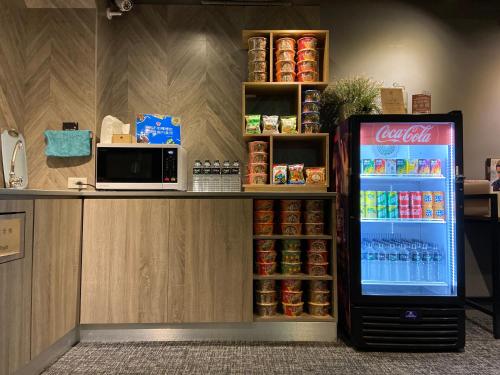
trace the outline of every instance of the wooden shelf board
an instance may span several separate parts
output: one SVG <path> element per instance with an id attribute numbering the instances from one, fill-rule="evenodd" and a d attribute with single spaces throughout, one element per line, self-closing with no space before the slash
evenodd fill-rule
<path id="1" fill-rule="evenodd" d="M 244 184 L 243 188 L 245 192 L 327 192 L 328 187 L 325 185 L 291 185 L 287 184 L 279 185 L 267 184 L 257 185 Z"/>
<path id="2" fill-rule="evenodd" d="M 243 136 L 245 140 L 254 139 L 270 138 L 287 139 L 294 139 L 298 140 L 305 139 L 317 139 L 330 137 L 328 133 L 308 133 L 286 134 L 280 133 L 278 134 L 244 134 Z"/>
<path id="3" fill-rule="evenodd" d="M 254 274 L 253 278 L 255 279 L 253 280 L 326 280 L 330 281 L 333 280 L 333 276 L 329 275 L 319 276 L 314 276 L 302 273 L 299 274 L 291 275 L 276 274 L 270 275 L 260 275 Z"/>
<path id="4" fill-rule="evenodd" d="M 325 316 L 312 316 L 304 312 L 302 315 L 295 317 L 290 317 L 283 314 L 278 314 L 274 316 L 266 317 L 261 317 L 254 313 L 254 321 L 257 322 L 336 322 L 335 318 L 331 315 Z"/>
<path id="5" fill-rule="evenodd" d="M 252 93 L 252 91 L 257 90 L 258 92 L 275 91 L 288 91 L 296 90 L 298 86 L 313 87 L 317 87 L 320 89 L 326 88 L 329 84 L 329 82 L 322 81 L 312 82 L 300 82 L 294 81 L 296 82 L 242 82 L 247 92 Z"/>
<path id="6" fill-rule="evenodd" d="M 253 239 L 328 239 L 333 239 L 333 237 L 334 236 L 325 234 L 319 235 L 281 235 L 275 234 L 277 235 L 253 235 Z"/>

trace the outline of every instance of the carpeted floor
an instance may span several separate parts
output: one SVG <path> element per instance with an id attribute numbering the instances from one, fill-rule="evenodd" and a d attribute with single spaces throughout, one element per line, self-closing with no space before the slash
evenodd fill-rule
<path id="1" fill-rule="evenodd" d="M 78 344 L 43 373 L 46 375 L 73 374 L 339 374 L 385 375 L 434 374 L 472 375 L 476 374 L 487 375 L 500 374 L 500 340 L 494 340 L 491 334 L 491 319 L 485 315 L 476 311 L 468 313 L 466 350 L 462 353 L 402 353 L 358 352 L 342 344 L 337 345 L 313 343 L 227 343 L 173 342 L 101 344 L 94 343 Z"/>

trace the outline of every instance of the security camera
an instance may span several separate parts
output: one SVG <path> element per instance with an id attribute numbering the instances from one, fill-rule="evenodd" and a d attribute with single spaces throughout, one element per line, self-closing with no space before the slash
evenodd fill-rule
<path id="1" fill-rule="evenodd" d="M 119 10 L 123 12 L 127 12 L 131 10 L 133 6 L 133 0 L 114 0 L 115 3 Z"/>

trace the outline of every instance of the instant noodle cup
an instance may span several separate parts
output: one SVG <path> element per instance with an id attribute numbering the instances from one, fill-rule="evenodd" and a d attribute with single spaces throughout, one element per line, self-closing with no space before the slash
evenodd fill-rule
<path id="1" fill-rule="evenodd" d="M 302 71 L 297 74 L 297 81 L 302 82 L 314 82 L 318 80 L 318 73 L 313 71 Z"/>
<path id="2" fill-rule="evenodd" d="M 296 43 L 295 39 L 294 39 L 287 37 L 283 37 L 285 38 L 280 38 L 276 40 L 275 45 L 276 49 L 279 50 L 294 50 L 295 48 Z"/>
<path id="3" fill-rule="evenodd" d="M 256 290 L 256 302 L 259 303 L 275 303 L 277 298 L 276 297 L 277 294 L 276 291 L 266 291 Z"/>
<path id="4" fill-rule="evenodd" d="M 280 221 L 284 223 L 300 223 L 301 212 L 299 211 L 281 211 L 280 214 Z"/>
<path id="5" fill-rule="evenodd" d="M 275 55 L 276 57 L 276 61 L 295 61 L 295 50 L 291 49 L 289 50 L 285 50 L 281 49 L 283 50 L 277 50 Z"/>
<path id="6" fill-rule="evenodd" d="M 318 211 L 307 211 L 303 212 L 304 222 L 311 223 L 323 223 L 324 221 L 324 213 L 323 209 Z"/>
<path id="7" fill-rule="evenodd" d="M 273 234 L 274 224 L 270 223 L 254 223 L 254 234 L 257 235 L 271 235 Z"/>
<path id="8" fill-rule="evenodd" d="M 254 222 L 257 223 L 273 223 L 274 217 L 274 211 L 254 211 Z"/>
<path id="9" fill-rule="evenodd" d="M 329 315 L 329 311 L 330 303 L 317 303 L 309 302 L 308 305 L 309 310 L 309 314 L 313 316 L 325 316 Z"/>
<path id="10" fill-rule="evenodd" d="M 259 152 L 267 152 L 268 150 L 268 142 L 260 141 L 253 141 L 248 143 L 249 151 L 250 153 Z"/>
<path id="11" fill-rule="evenodd" d="M 267 70 L 267 65 L 266 61 L 254 61 L 248 63 L 248 71 L 251 73 L 257 72 L 261 72 L 265 73 Z"/>
<path id="12" fill-rule="evenodd" d="M 272 316 L 276 315 L 277 309 L 277 302 L 273 302 L 275 303 L 258 303 L 256 304 L 257 308 L 257 313 L 258 315 L 263 317 Z"/>
<path id="13" fill-rule="evenodd" d="M 265 200 L 260 199 L 256 199 L 255 201 L 254 199 L 254 210 L 257 211 L 272 211 L 274 207 L 274 200 L 265 199 Z"/>
<path id="14" fill-rule="evenodd" d="M 292 262 L 294 263 L 286 262 L 282 262 L 281 264 L 281 268 L 282 274 L 286 275 L 290 275 L 299 274 L 301 271 L 301 263 L 299 262 Z"/>
<path id="15" fill-rule="evenodd" d="M 248 51 L 248 60 L 249 62 L 260 61 L 266 61 L 266 50 L 264 49 L 252 49 Z"/>
<path id="16" fill-rule="evenodd" d="M 307 263 L 307 270 L 309 275 L 314 276 L 323 276 L 327 274 L 327 270 L 328 264 L 327 262 L 319 263 L 309 263 L 311 262 Z"/>
<path id="17" fill-rule="evenodd" d="M 282 303 L 283 307 L 283 311 L 285 315 L 289 316 L 294 317 L 301 315 L 303 312 L 303 302 L 302 302 L 294 304 Z"/>
<path id="18" fill-rule="evenodd" d="M 298 73 L 311 71 L 316 73 L 318 72 L 317 61 L 315 60 L 303 60 L 297 63 L 297 69 Z"/>
<path id="19" fill-rule="evenodd" d="M 299 291 L 301 290 L 302 282 L 301 280 L 297 280 L 291 279 L 289 280 L 282 280 L 281 283 L 281 288 L 282 292 L 287 291 Z"/>
<path id="20" fill-rule="evenodd" d="M 267 80 L 267 73 L 265 72 L 249 72 L 248 77 L 248 81 L 251 82 L 266 82 Z"/>
<path id="21" fill-rule="evenodd" d="M 254 173 L 256 174 L 251 174 L 247 175 L 247 179 L 249 184 L 266 184 L 268 175 L 267 173 Z"/>
<path id="22" fill-rule="evenodd" d="M 301 235 L 302 225 L 301 223 L 281 223 L 280 228 L 281 226 L 281 233 L 284 235 Z"/>
<path id="23" fill-rule="evenodd" d="M 258 49 L 265 50 L 266 48 L 267 41 L 265 37 L 250 37 L 248 40 L 248 45 L 250 50 L 254 49 Z"/>
<path id="24" fill-rule="evenodd" d="M 305 102 L 320 102 L 321 98 L 321 92 L 318 90 L 305 90 L 303 96 L 304 103 Z"/>
<path id="25" fill-rule="evenodd" d="M 296 74 L 293 72 L 277 72 L 276 76 L 277 78 L 277 82 L 294 82 L 295 80 Z"/>
<path id="26" fill-rule="evenodd" d="M 295 65 L 296 65 L 294 61 L 280 60 L 278 60 L 275 65 L 276 66 L 276 70 L 278 73 L 283 72 L 281 73 L 290 72 L 295 72 Z"/>
<path id="27" fill-rule="evenodd" d="M 314 102 L 310 101 L 312 102 L 303 102 L 302 107 L 303 112 L 319 112 L 320 108 L 319 102 Z"/>
<path id="28" fill-rule="evenodd" d="M 318 291 L 311 290 L 309 293 L 309 302 L 319 304 L 328 304 L 330 299 L 330 292 L 328 291 L 316 290 Z"/>
<path id="29" fill-rule="evenodd" d="M 248 170 L 249 174 L 259 174 L 266 173 L 266 172 L 268 168 L 268 164 L 266 163 L 249 163 L 248 166 Z"/>
<path id="30" fill-rule="evenodd" d="M 253 152 L 249 154 L 249 162 L 252 163 L 266 163 L 268 159 L 268 153 L 266 152 Z"/>
<path id="31" fill-rule="evenodd" d="M 256 267 L 258 275 L 266 276 L 267 275 L 271 275 L 275 273 L 276 269 L 276 262 L 270 262 L 266 263 L 260 262 L 256 262 Z"/>
<path id="32" fill-rule="evenodd" d="M 296 239 L 283 239 L 282 241 L 281 239 L 282 249 L 283 250 L 300 250 L 301 246 L 301 244 L 300 240 Z"/>
<path id="33" fill-rule="evenodd" d="M 283 211 L 300 211 L 302 205 L 302 201 L 300 200 L 281 199 L 283 200 L 280 200 L 280 209 Z"/>
<path id="34" fill-rule="evenodd" d="M 322 211 L 324 208 L 324 201 L 322 200 L 305 200 L 305 210 L 308 211 Z"/>
<path id="35" fill-rule="evenodd" d="M 298 62 L 312 60 L 317 61 L 318 59 L 318 53 L 316 49 L 302 49 L 297 52 L 297 60 Z"/>
<path id="36" fill-rule="evenodd" d="M 275 291 L 276 289 L 276 280 L 268 279 L 264 279 L 266 280 L 256 280 L 256 289 L 262 291 Z"/>
<path id="37" fill-rule="evenodd" d="M 274 251 L 275 249 L 276 240 L 270 239 L 260 239 L 255 241 L 255 247 L 257 251 Z"/>
<path id="38" fill-rule="evenodd" d="M 315 251 L 326 251 L 327 249 L 327 240 L 319 239 L 309 239 L 308 241 L 307 239 L 308 249 L 308 250 Z"/>
<path id="39" fill-rule="evenodd" d="M 302 115 L 302 119 L 303 123 L 312 122 L 319 122 L 320 118 L 320 116 L 319 112 L 303 112 Z"/>
<path id="40" fill-rule="evenodd" d="M 282 302 L 285 303 L 292 304 L 296 304 L 302 302 L 302 296 L 303 292 L 301 291 L 283 291 L 282 294 Z"/>
<path id="41" fill-rule="evenodd" d="M 307 49 L 315 49 L 317 45 L 317 39 L 314 37 L 310 36 L 306 36 L 297 40 L 298 49 L 300 50 Z"/>
<path id="42" fill-rule="evenodd" d="M 308 235 L 320 235 L 324 233 L 324 223 L 304 223 L 305 234 Z"/>
<path id="43" fill-rule="evenodd" d="M 308 250 L 307 252 L 308 262 L 313 263 L 323 263 L 328 262 L 328 251 L 324 250 L 320 251 L 316 251 Z"/>
<path id="44" fill-rule="evenodd" d="M 306 122 L 302 123 L 302 132 L 306 134 L 319 133 L 320 133 L 321 129 L 321 127 L 320 123 L 316 122 Z"/>
<path id="45" fill-rule="evenodd" d="M 328 291 L 328 281 L 324 280 L 311 280 L 309 283 L 309 290 L 312 291 Z"/>
<path id="46" fill-rule="evenodd" d="M 292 263 L 300 263 L 301 259 L 301 251 L 299 250 L 282 250 L 281 254 L 283 254 L 281 258 L 283 262 Z"/>

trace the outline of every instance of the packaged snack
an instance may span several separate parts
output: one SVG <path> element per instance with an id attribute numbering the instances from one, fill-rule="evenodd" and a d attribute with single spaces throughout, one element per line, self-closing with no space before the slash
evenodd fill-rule
<path id="1" fill-rule="evenodd" d="M 318 291 L 311 290 L 309 293 L 309 302 L 313 303 L 317 303 L 321 304 L 330 302 L 329 301 L 330 293 L 329 291 L 316 290 Z"/>
<path id="2" fill-rule="evenodd" d="M 317 200 L 305 200 L 305 210 L 308 211 L 322 211 L 324 208 L 324 202 L 323 200 L 319 200 L 315 199 Z"/>
<path id="3" fill-rule="evenodd" d="M 248 166 L 248 173 L 251 174 L 264 174 L 267 172 L 268 164 L 266 163 L 249 163 Z"/>
<path id="4" fill-rule="evenodd" d="M 249 72 L 248 77 L 248 81 L 251 82 L 266 82 L 267 80 L 267 73 L 265 72 Z"/>
<path id="5" fill-rule="evenodd" d="M 258 315 L 263 317 L 276 315 L 277 309 L 277 302 L 273 302 L 275 303 L 257 303 L 257 313 Z"/>
<path id="6" fill-rule="evenodd" d="M 282 262 L 281 264 L 281 268 L 282 274 L 287 275 L 293 275 L 297 274 L 301 272 L 301 263 L 299 262 L 290 263 L 288 262 Z"/>
<path id="7" fill-rule="evenodd" d="M 324 233 L 324 223 L 304 223 L 305 233 L 307 235 L 319 235 Z"/>
<path id="8" fill-rule="evenodd" d="M 327 271 L 328 263 L 324 262 L 325 263 L 308 263 L 307 266 L 308 274 L 314 276 L 322 276 L 327 274 Z"/>
<path id="9" fill-rule="evenodd" d="M 307 252 L 308 262 L 313 263 L 321 263 L 328 262 L 328 253 L 326 250 L 322 251 L 316 251 L 308 250 Z"/>
<path id="10" fill-rule="evenodd" d="M 246 124 L 246 133 L 249 134 L 260 134 L 261 132 L 260 124 L 261 120 L 261 116 L 259 115 L 247 115 L 245 116 Z"/>
<path id="11" fill-rule="evenodd" d="M 281 231 L 283 235 L 299 235 L 301 234 L 302 224 L 300 223 L 281 223 Z"/>
<path id="12" fill-rule="evenodd" d="M 273 170 L 272 183 L 275 184 L 286 184 L 287 180 L 287 165 L 275 165 L 273 166 Z"/>
<path id="13" fill-rule="evenodd" d="M 254 234 L 257 235 L 271 235 L 273 234 L 274 224 L 270 223 L 254 223 Z"/>
<path id="14" fill-rule="evenodd" d="M 314 37 L 310 36 L 306 36 L 297 40 L 299 50 L 306 49 L 315 49 L 317 45 L 317 39 Z"/>
<path id="15" fill-rule="evenodd" d="M 258 49 L 250 49 L 248 52 L 248 60 L 249 62 L 260 61 L 266 61 L 266 50 Z"/>
<path id="16" fill-rule="evenodd" d="M 319 90 L 305 90 L 304 93 L 303 98 L 304 96 L 304 102 L 320 102 L 321 98 L 321 94 Z"/>
<path id="17" fill-rule="evenodd" d="M 300 221 L 301 212 L 299 211 L 281 211 L 280 214 L 281 222 L 286 223 L 299 223 Z"/>
<path id="18" fill-rule="evenodd" d="M 310 168 L 306 168 L 306 183 L 309 184 L 325 184 L 326 180 L 326 175 L 325 168 L 323 167 L 308 167 Z"/>
<path id="19" fill-rule="evenodd" d="M 386 172 L 386 166 L 385 159 L 375 159 L 375 174 L 385 174 Z"/>
<path id="20" fill-rule="evenodd" d="M 267 115 L 263 115 L 262 118 L 262 134 L 275 134 L 279 133 L 279 116 L 273 115 L 269 116 Z"/>
<path id="21" fill-rule="evenodd" d="M 317 72 L 317 62 L 313 60 L 304 60 L 302 61 L 301 61 L 297 64 L 297 68 L 299 73 L 308 71 Z"/>
<path id="22" fill-rule="evenodd" d="M 297 132 L 297 120 L 296 116 L 280 116 L 281 133 L 288 134 L 296 134 Z"/>
<path id="23" fill-rule="evenodd" d="M 312 102 L 303 102 L 302 104 L 302 108 L 303 112 L 319 112 L 320 108 L 320 106 L 319 102 L 314 102 L 310 101 Z"/>
<path id="24" fill-rule="evenodd" d="M 275 65 L 277 73 L 278 71 L 278 73 L 293 72 L 291 73 L 295 72 L 295 63 L 294 61 L 284 60 L 278 60 Z"/>
<path id="25" fill-rule="evenodd" d="M 302 302 L 302 296 L 303 292 L 301 291 L 283 291 L 282 294 L 282 301 L 283 303 L 294 304 Z"/>
<path id="26" fill-rule="evenodd" d="M 418 171 L 417 169 L 418 174 L 430 174 L 430 163 L 428 159 L 418 159 Z"/>
<path id="27" fill-rule="evenodd" d="M 314 82 L 318 80 L 318 73 L 314 71 L 302 71 L 297 74 L 297 78 L 298 82 Z"/>
<path id="28" fill-rule="evenodd" d="M 293 250 L 295 251 L 300 250 L 301 245 L 300 240 L 296 239 L 283 239 L 285 240 L 281 240 L 283 250 Z"/>
<path id="29" fill-rule="evenodd" d="M 327 240 L 317 239 L 309 239 L 311 240 L 307 240 L 308 245 L 308 249 L 312 251 L 326 251 L 327 249 Z"/>
<path id="30" fill-rule="evenodd" d="M 247 175 L 248 184 L 259 184 L 257 185 L 265 184 L 267 183 L 267 179 L 268 175 L 267 173 L 254 173 L 256 174 L 251 174 Z"/>
<path id="31" fill-rule="evenodd" d="M 320 133 L 321 129 L 321 127 L 320 123 L 314 122 L 306 122 L 302 123 L 302 132 L 306 134 L 316 133 Z"/>
<path id="32" fill-rule="evenodd" d="M 252 37 L 248 39 L 248 45 L 250 50 L 254 49 L 258 49 L 265 50 L 267 42 L 267 41 L 265 37 Z"/>
<path id="33" fill-rule="evenodd" d="M 296 74 L 293 72 L 277 72 L 276 76 L 277 78 L 277 82 L 294 82 Z"/>
<path id="34" fill-rule="evenodd" d="M 289 50 L 285 50 L 281 49 L 276 51 L 276 61 L 295 61 L 295 50 L 291 49 Z"/>
<path id="35" fill-rule="evenodd" d="M 257 223 L 272 223 L 274 218 L 274 211 L 255 211 L 254 214 L 254 222 Z"/>
<path id="36" fill-rule="evenodd" d="M 300 280 L 295 280 L 292 279 L 288 280 L 282 280 L 281 283 L 281 290 L 284 291 L 300 291 L 301 289 L 302 281 Z"/>
<path id="37" fill-rule="evenodd" d="M 274 251 L 256 251 L 256 261 L 260 263 L 268 263 L 275 262 L 276 260 L 277 253 Z"/>
<path id="38" fill-rule="evenodd" d="M 256 266 L 258 275 L 266 276 L 267 275 L 271 275 L 275 273 L 276 269 L 276 262 L 263 263 L 257 262 L 256 261 Z"/>
<path id="39" fill-rule="evenodd" d="M 303 312 L 303 302 L 299 302 L 301 303 L 294 304 L 282 303 L 283 307 L 283 311 L 285 315 L 294 317 L 297 316 L 301 315 Z"/>
<path id="40" fill-rule="evenodd" d="M 309 312 L 311 316 L 327 316 L 328 314 L 330 304 L 329 302 L 323 303 L 317 303 L 309 302 L 308 304 L 309 308 Z"/>
<path id="41" fill-rule="evenodd" d="M 303 172 L 304 168 L 304 164 L 293 164 L 295 165 L 290 165 L 288 166 L 289 174 L 289 178 L 288 183 L 291 184 L 305 184 L 304 174 Z"/>
<path id="42" fill-rule="evenodd" d="M 267 70 L 267 65 L 266 61 L 254 61 L 248 63 L 248 70 L 250 73 L 261 72 L 265 73 Z"/>
<path id="43" fill-rule="evenodd" d="M 442 174 L 441 167 L 441 160 L 439 159 L 431 159 L 430 162 L 430 173 L 433 175 L 440 175 Z"/>
<path id="44" fill-rule="evenodd" d="M 263 199 L 258 199 L 254 201 L 254 210 L 257 211 L 269 211 L 273 210 L 274 202 L 274 201 L 269 199 L 261 200 Z"/>
<path id="45" fill-rule="evenodd" d="M 292 263 L 300 263 L 301 259 L 301 251 L 299 250 L 282 250 L 281 255 L 282 253 L 282 260 L 283 262 Z"/>
<path id="46" fill-rule="evenodd" d="M 324 221 L 324 211 L 305 211 L 303 217 L 304 215 L 304 222 L 307 223 L 323 223 Z"/>
<path id="47" fill-rule="evenodd" d="M 268 157 L 268 153 L 264 152 L 253 152 L 249 154 L 249 163 L 267 163 Z"/>
<path id="48" fill-rule="evenodd" d="M 302 49 L 297 51 L 297 60 L 298 62 L 306 60 L 310 60 L 317 61 L 318 59 L 318 53 L 316 49 Z"/>
<path id="49" fill-rule="evenodd" d="M 328 291 L 328 281 L 322 280 L 311 280 L 309 283 L 309 290 L 312 291 Z"/>
<path id="50" fill-rule="evenodd" d="M 280 209 L 283 211 L 300 211 L 302 203 L 302 201 L 301 200 L 293 199 L 283 199 L 281 200 L 280 201 Z"/>
<path id="51" fill-rule="evenodd" d="M 266 291 L 256 290 L 256 302 L 259 303 L 265 303 L 263 304 L 271 303 L 275 303 L 276 301 L 276 291 Z"/>
<path id="52" fill-rule="evenodd" d="M 256 240 L 256 250 L 259 251 L 271 251 L 275 250 L 275 248 L 276 240 L 272 240 L 266 239 L 265 240 L 261 239 L 260 240 Z"/>
<path id="53" fill-rule="evenodd" d="M 285 37 L 286 38 L 281 38 L 277 39 L 275 43 L 275 47 L 279 50 L 294 50 L 295 48 L 296 41 L 295 40 L 291 38 Z"/>
<path id="54" fill-rule="evenodd" d="M 397 172 L 396 160 L 394 159 L 386 159 L 386 174 L 395 175 Z"/>

